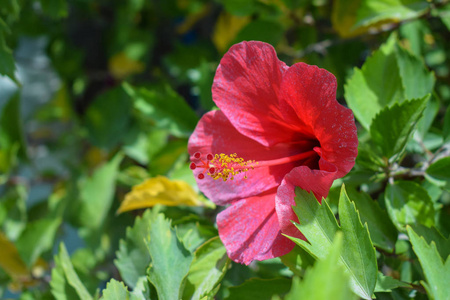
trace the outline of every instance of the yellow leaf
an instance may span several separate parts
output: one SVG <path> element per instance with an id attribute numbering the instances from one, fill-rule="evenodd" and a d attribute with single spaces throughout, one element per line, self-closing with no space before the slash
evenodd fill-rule
<path id="1" fill-rule="evenodd" d="M 114 77 L 118 79 L 123 79 L 130 75 L 141 73 L 145 70 L 145 66 L 141 61 L 134 60 L 127 56 L 125 52 L 120 52 L 111 57 L 108 64 L 109 70 Z"/>
<path id="2" fill-rule="evenodd" d="M 212 39 L 216 47 L 220 52 L 224 53 L 228 48 L 242 28 L 250 22 L 250 16 L 240 17 L 232 15 L 224 11 L 220 15 L 216 23 Z"/>
<path id="3" fill-rule="evenodd" d="M 30 273 L 25 263 L 21 258 L 19 254 L 15 245 L 7 239 L 7 237 L 0 231 L 0 266 L 13 280 L 24 281 L 28 281 L 30 278 Z"/>
<path id="4" fill-rule="evenodd" d="M 179 180 L 171 180 L 163 176 L 157 176 L 157 177 L 149 179 L 142 183 L 133 187 L 131 192 L 127 193 L 117 212 L 120 213 L 127 211 L 138 209 L 151 207 L 157 204 L 169 206 L 179 206 L 183 205 L 188 206 L 203 206 L 203 203 L 199 199 L 198 194 L 194 191 L 190 185 L 183 181 Z"/>

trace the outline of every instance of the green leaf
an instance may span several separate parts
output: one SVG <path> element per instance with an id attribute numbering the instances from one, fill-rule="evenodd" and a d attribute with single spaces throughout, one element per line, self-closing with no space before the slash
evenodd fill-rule
<path id="1" fill-rule="evenodd" d="M 198 121 L 198 118 L 195 113 L 184 100 L 181 96 L 180 96 L 168 86 L 166 85 L 161 88 L 155 88 L 151 90 L 143 88 L 136 88 L 124 82 L 123 87 L 133 100 L 135 109 L 142 114 L 143 117 L 154 123 L 157 128 L 169 130 L 170 133 L 178 137 L 188 137 L 194 129 Z"/>
<path id="2" fill-rule="evenodd" d="M 439 253 L 441 257 L 445 258 L 449 256 L 450 254 L 450 238 L 446 238 L 434 227 L 430 228 L 420 224 L 418 225 L 413 225 L 411 226 L 414 231 L 415 232 L 420 236 L 422 236 L 426 241 L 428 243 L 434 242 Z"/>
<path id="3" fill-rule="evenodd" d="M 261 20 L 257 20 L 247 24 L 238 34 L 234 42 L 235 44 L 244 40 L 256 40 L 265 42 L 276 46 L 283 36 L 284 30 L 280 23 L 271 21 Z"/>
<path id="4" fill-rule="evenodd" d="M 434 226 L 434 209 L 432 200 L 425 189 L 416 183 L 411 181 L 398 181 L 387 186 L 385 193 L 385 201 L 386 207 L 391 219 L 398 229 L 398 230 L 406 232 L 405 225 L 422 224 L 428 226 Z"/>
<path id="5" fill-rule="evenodd" d="M 28 223 L 27 226 L 19 238 L 16 243 L 18 249 L 21 256 L 29 268 L 33 265 L 41 254 L 52 249 L 53 247 L 56 233 L 61 223 L 61 219 L 57 218 L 56 219 L 50 218 L 45 219 L 40 219 L 31 223 Z"/>
<path id="6" fill-rule="evenodd" d="M 16 81 L 15 74 L 14 76 L 15 68 L 15 62 L 12 51 L 7 47 L 6 42 L 2 32 L 0 30 L 0 75 L 4 75 L 8 76 L 11 80 Z M 0 26 L 2 22 L 3 22 L 0 18 Z"/>
<path id="7" fill-rule="evenodd" d="M 425 13 L 428 9 L 429 5 L 426 1 L 418 0 L 361 0 L 361 4 L 357 14 L 357 21 L 354 27 L 366 26 L 374 24 L 381 21 L 398 22 L 403 20 L 415 18 Z"/>
<path id="8" fill-rule="evenodd" d="M 369 129 L 372 120 L 378 112 L 386 106 L 400 101 L 404 99 L 404 92 L 398 66 L 396 61 L 395 48 L 396 39 L 390 38 L 387 43 L 382 46 L 367 59 L 361 69 L 355 69 L 353 75 L 349 78 L 344 87 L 346 100 L 349 106 L 353 111 L 354 115 L 364 128 Z"/>
<path id="9" fill-rule="evenodd" d="M 397 230 L 388 215 L 386 211 L 382 210 L 377 201 L 373 201 L 367 193 L 362 192 L 358 192 L 354 189 L 348 189 L 347 192 L 349 197 L 353 200 L 358 211 L 362 222 L 367 224 L 370 234 L 371 239 L 374 245 L 387 251 L 392 252 L 397 240 Z"/>
<path id="10" fill-rule="evenodd" d="M 450 141 L 450 106 L 449 106 L 446 111 L 444 119 L 443 134 L 444 143 Z"/>
<path id="11" fill-rule="evenodd" d="M 295 246 L 294 249 L 285 255 L 280 257 L 280 258 L 284 265 L 286 265 L 295 275 L 303 277 L 304 272 L 307 268 L 313 266 L 315 261 L 313 257 L 307 252 L 302 248 L 298 246 Z"/>
<path id="12" fill-rule="evenodd" d="M 285 278 L 265 279 L 256 278 L 252 278 L 247 280 L 242 284 L 238 286 L 229 288 L 229 296 L 224 300 L 246 300 L 251 299 L 266 300 L 270 300 L 273 295 L 283 295 L 288 292 L 291 286 L 291 280 Z"/>
<path id="13" fill-rule="evenodd" d="M 445 157 L 443 158 L 438 160 L 434 162 L 427 168 L 426 173 L 429 177 L 430 176 L 434 179 L 440 181 L 445 181 L 450 182 L 450 157 Z"/>
<path id="14" fill-rule="evenodd" d="M 413 249 L 417 256 L 424 272 L 425 276 L 427 282 L 421 281 L 431 299 L 440 300 L 448 299 L 448 295 L 450 295 L 450 260 L 449 256 L 443 258 L 439 254 L 436 248 L 436 244 L 432 241 L 429 245 L 424 238 L 417 235 L 412 228 L 408 226 L 407 230 Z"/>
<path id="15" fill-rule="evenodd" d="M 92 176 L 83 178 L 79 183 L 80 197 L 80 210 L 78 214 L 81 224 L 91 229 L 96 229 L 101 226 L 111 207 L 115 191 L 115 181 L 119 165 L 124 155 L 118 154 L 108 162 L 95 170 Z"/>
<path id="16" fill-rule="evenodd" d="M 129 299 L 129 292 L 127 288 L 123 283 L 118 281 L 114 279 L 111 279 L 107 284 L 105 290 L 104 288 L 102 293 L 103 295 L 102 299 L 107 300 L 116 300 Z"/>
<path id="17" fill-rule="evenodd" d="M 189 272 L 187 277 L 182 299 L 202 299 L 206 295 L 213 297 L 211 293 L 224 276 L 229 266 L 230 261 L 227 255 L 226 250 L 219 238 L 220 237 L 216 237 L 211 239 L 202 245 L 194 254 L 194 259 L 189 269 Z"/>
<path id="18" fill-rule="evenodd" d="M 151 260 L 145 240 L 149 235 L 152 220 L 156 217 L 155 213 L 151 210 L 147 209 L 142 216 L 136 218 L 133 227 L 128 227 L 126 231 L 126 239 L 120 241 L 119 249 L 116 253 L 117 258 L 114 262 L 120 273 L 122 278 L 126 283 L 129 286 L 134 289 L 138 282 L 139 278 L 146 277 L 146 272 Z"/>
<path id="19" fill-rule="evenodd" d="M 63 243 L 61 243 L 59 249 L 59 254 L 55 256 L 55 267 L 52 271 L 52 279 L 50 283 L 52 293 L 56 299 L 60 300 L 64 299 L 76 299 L 91 300 L 93 299 L 79 278 L 73 267 L 68 253 Z"/>
<path id="20" fill-rule="evenodd" d="M 342 233 L 338 232 L 335 236 L 331 249 L 325 259 L 319 261 L 311 268 L 306 271 L 303 281 L 300 281 L 298 277 L 293 278 L 292 286 L 290 291 L 283 300 L 307 300 L 312 299 L 319 300 L 338 299 L 346 300 L 358 298 L 352 292 L 350 288 L 349 276 L 344 270 L 343 266 L 339 262 L 342 248 L 343 238 Z"/>
<path id="21" fill-rule="evenodd" d="M 412 287 L 408 284 L 393 278 L 389 276 L 385 276 L 382 272 L 378 272 L 378 276 L 376 285 L 375 290 L 375 292 L 391 292 L 393 288 L 394 289 L 398 288 L 399 287 Z"/>
<path id="22" fill-rule="evenodd" d="M 308 240 L 308 242 L 300 239 L 288 237 L 318 259 L 324 260 L 327 254 L 331 251 L 333 238 L 339 229 L 343 230 L 345 246 L 338 262 L 345 267 L 345 270 L 350 276 L 351 287 L 354 292 L 365 299 L 371 299 L 375 287 L 377 276 L 377 265 L 375 251 L 370 238 L 367 226 L 362 225 L 354 204 L 350 200 L 345 191 L 345 187 L 342 186 L 339 203 L 339 214 L 341 223 L 340 227 L 326 201 L 322 201 L 322 205 L 315 199 L 314 195 L 300 189 L 296 187 L 296 206 L 292 206 L 302 224 L 295 224 Z"/>
<path id="23" fill-rule="evenodd" d="M 0 121 L 0 148 L 2 151 L 17 147 L 16 152 L 17 150 L 20 158 L 26 159 L 27 157 L 25 140 L 23 135 L 23 131 L 21 119 L 20 108 L 20 96 L 17 92 L 15 95 L 10 98 L 8 102 L 3 108 L 1 112 Z"/>
<path id="24" fill-rule="evenodd" d="M 50 16 L 54 18 L 60 18 L 67 17 L 67 4 L 66 0 L 40 0 L 41 5 L 44 12 Z"/>
<path id="25" fill-rule="evenodd" d="M 188 273 L 190 265 L 193 259 L 192 255 L 177 238 L 175 231 L 171 228 L 170 221 L 165 219 L 164 215 L 160 214 L 152 221 L 146 243 L 150 254 L 152 263 L 147 276 L 156 289 L 160 300 L 180 299 L 182 291 L 182 282 Z"/>
<path id="26" fill-rule="evenodd" d="M 130 117 L 132 109 L 132 100 L 124 90 L 121 86 L 111 89 L 95 98 L 86 111 L 84 118 L 84 122 L 89 134 L 89 138 L 92 144 L 108 149 L 117 145 L 125 136 L 130 126 Z"/>
<path id="27" fill-rule="evenodd" d="M 405 99 L 415 99 L 422 98 L 428 94 L 432 93 L 435 82 L 435 75 L 427 69 L 422 59 L 419 58 L 397 44 L 395 46 L 395 51 L 401 79 L 405 94 L 404 93 Z"/>
<path id="28" fill-rule="evenodd" d="M 426 106 L 429 96 L 423 98 L 404 102 L 400 104 L 395 104 L 382 110 L 374 119 L 370 127 L 370 133 L 373 140 L 380 148 L 384 157 L 389 158 L 393 157 L 395 154 L 397 159 L 403 150 L 411 136 L 414 129 Z"/>

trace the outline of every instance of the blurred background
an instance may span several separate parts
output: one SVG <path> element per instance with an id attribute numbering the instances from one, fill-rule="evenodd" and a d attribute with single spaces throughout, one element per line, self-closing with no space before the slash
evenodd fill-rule
<path id="1" fill-rule="evenodd" d="M 440 99 L 435 114 L 443 116 L 450 99 L 449 75 L 450 7 L 446 1 L 394 0 L 390 1 L 302 0 L 120 0 L 0 0 L 0 280 L 0 296 L 27 299 L 49 297 L 50 270 L 59 242 L 63 241 L 72 257 L 72 262 L 90 290 L 100 287 L 110 278 L 119 276 L 113 262 L 120 239 L 124 237 L 126 227 L 133 224 L 136 213 L 115 214 L 122 200 L 131 187 L 158 175 L 184 180 L 196 188 L 194 179 L 188 167 L 187 140 L 202 114 L 214 108 L 210 92 L 215 70 L 221 58 L 230 46 L 244 40 L 257 40 L 269 43 L 276 48 L 279 58 L 289 65 L 301 61 L 327 69 L 338 78 L 338 101 L 344 103 L 344 85 L 356 66 L 360 68 L 368 56 L 391 36 L 395 36 L 403 47 L 422 60 L 436 76 L 435 99 Z M 171 216 L 199 215 L 209 222 L 207 227 L 211 236 L 216 234 L 213 224 L 215 211 L 205 206 L 166 211 Z"/>

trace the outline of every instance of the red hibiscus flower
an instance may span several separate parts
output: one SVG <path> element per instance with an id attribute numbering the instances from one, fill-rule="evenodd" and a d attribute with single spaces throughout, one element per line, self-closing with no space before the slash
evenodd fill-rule
<path id="1" fill-rule="evenodd" d="M 333 181 L 347 174 L 354 165 L 358 143 L 353 113 L 336 102 L 336 78 L 328 71 L 302 63 L 297 63 L 290 67 L 278 59 L 274 48 L 265 42 L 241 42 L 231 47 L 222 59 L 217 69 L 212 88 L 213 100 L 220 109 L 203 115 L 189 141 L 188 148 L 199 188 L 207 197 L 219 205 L 231 205 L 216 216 L 219 233 L 230 258 L 237 262 L 248 264 L 254 260 L 265 260 L 283 255 L 292 250 L 295 244 L 281 234 L 304 238 L 289 220 L 299 221 L 292 209 L 294 202 L 294 188 L 297 186 L 307 191 L 312 191 L 318 199 L 326 197 Z"/>

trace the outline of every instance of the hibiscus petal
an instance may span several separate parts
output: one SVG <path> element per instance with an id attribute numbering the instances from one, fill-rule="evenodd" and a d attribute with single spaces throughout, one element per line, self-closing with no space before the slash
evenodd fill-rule
<path id="1" fill-rule="evenodd" d="M 310 132 L 319 142 L 321 146 L 321 156 L 327 161 L 336 165 L 338 169 L 338 177 L 341 177 L 348 173 L 353 166 L 357 153 L 358 142 L 356 128 L 352 111 L 339 104 L 336 100 L 336 90 L 337 86 L 336 79 L 333 74 L 323 69 L 302 63 L 297 63 L 288 69 L 283 78 L 280 95 L 282 100 L 280 104 L 281 109 L 287 122 L 297 125 L 299 131 Z"/>
<path id="2" fill-rule="evenodd" d="M 217 216 L 217 221 L 220 237 L 226 248 L 229 257 L 234 261 L 248 265 L 254 260 L 264 260 L 280 256 L 289 253 L 293 248 L 295 244 L 285 237 L 281 235 L 277 216 L 275 210 L 275 188 L 267 193 L 255 197 L 251 197 L 237 202 L 233 204 Z"/>
<path id="3" fill-rule="evenodd" d="M 235 129 L 222 111 L 211 111 L 203 116 L 197 125 L 196 129 L 189 139 L 188 147 L 188 151 L 192 156 L 195 152 L 199 152 L 205 155 L 209 153 L 216 154 L 224 153 L 229 154 L 235 153 L 246 160 L 250 160 L 263 161 L 286 157 L 301 153 L 304 148 L 306 152 L 312 148 L 310 142 L 298 143 L 294 145 L 280 144 L 270 148 L 264 146 L 254 140 L 243 135 Z M 221 179 L 215 180 L 208 176 L 201 180 L 196 177 L 197 183 L 201 191 L 211 200 L 220 205 L 224 205 L 234 200 L 245 198 L 256 195 L 278 186 L 286 174 L 295 167 L 294 163 L 287 163 L 282 165 L 267 167 L 258 167 L 247 172 L 247 179 L 243 178 L 244 174 L 242 173 L 236 176 L 234 180 L 229 180 L 225 182 Z M 194 172 L 200 172 L 195 169 Z"/>
<path id="4" fill-rule="evenodd" d="M 319 162 L 320 170 L 312 170 L 306 166 L 302 166 L 295 168 L 284 178 L 277 191 L 275 203 L 276 211 L 282 233 L 295 237 L 304 239 L 304 237 L 298 229 L 292 224 L 291 220 L 300 223 L 292 208 L 295 204 L 295 187 L 298 187 L 309 192 L 313 192 L 317 199 L 321 202 L 322 197 L 326 197 L 333 182 L 337 177 L 338 168 L 333 164 L 328 162 L 322 158 Z"/>
<path id="5" fill-rule="evenodd" d="M 273 47 L 267 43 L 252 41 L 250 42 L 242 42 L 231 47 L 222 59 L 217 69 L 212 88 L 213 100 L 224 113 L 239 132 L 257 141 L 266 146 L 270 146 L 280 142 L 292 140 L 295 132 L 290 129 L 290 125 L 284 121 L 283 116 L 279 109 L 278 100 L 283 73 L 289 68 L 279 60 Z"/>

